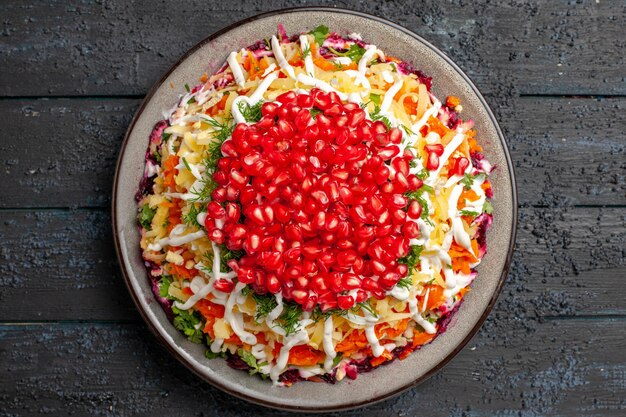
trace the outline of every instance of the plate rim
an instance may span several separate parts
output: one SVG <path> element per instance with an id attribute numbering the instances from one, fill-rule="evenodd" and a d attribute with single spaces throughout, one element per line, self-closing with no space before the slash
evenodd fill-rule
<path id="1" fill-rule="evenodd" d="M 127 288 L 137 309 L 150 330 L 174 357 L 203 381 L 231 395 L 255 404 L 275 409 L 299 412 L 310 412 L 319 413 L 350 410 L 374 404 L 394 397 L 424 382 L 448 364 L 467 344 L 477 333 L 492 310 L 501 292 L 511 266 L 517 233 L 518 221 L 518 201 L 516 177 L 507 141 L 491 108 L 470 77 L 446 54 L 421 36 L 393 21 L 365 12 L 343 8 L 323 6 L 304 6 L 278 9 L 253 15 L 228 25 L 201 40 L 181 55 L 149 90 L 134 115 L 125 133 L 116 164 L 113 183 L 111 205 L 112 217 L 111 222 L 117 259 Z M 250 396 L 221 384 L 219 380 L 212 380 L 199 372 L 196 368 L 196 363 L 185 358 L 166 339 L 148 317 L 139 300 L 139 295 L 134 291 L 129 274 L 125 266 L 118 230 L 118 221 L 116 213 L 119 173 L 124 155 L 132 132 L 139 118 L 157 91 L 169 76 L 190 56 L 206 44 L 241 25 L 272 16 L 297 12 L 317 12 L 315 11 L 348 14 L 376 21 L 399 31 L 421 43 L 430 49 L 454 69 L 457 73 L 469 86 L 485 110 L 495 129 L 503 150 L 510 182 L 512 204 L 511 231 L 506 259 L 495 289 L 486 307 L 475 325 L 447 356 L 423 375 L 402 387 L 367 400 L 335 406 L 311 408 L 287 405 Z"/>

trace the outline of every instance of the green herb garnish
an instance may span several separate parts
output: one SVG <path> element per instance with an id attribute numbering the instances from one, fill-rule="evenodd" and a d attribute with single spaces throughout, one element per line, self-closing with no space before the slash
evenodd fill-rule
<path id="1" fill-rule="evenodd" d="M 189 210 L 188 213 L 182 216 L 183 223 L 190 227 L 193 226 L 200 229 L 204 226 L 197 222 L 197 216 L 201 213 L 206 211 L 206 205 L 204 204 L 191 203 L 189 206 Z"/>
<path id="2" fill-rule="evenodd" d="M 329 29 L 328 27 L 324 25 L 320 25 L 310 32 L 308 33 L 314 36 L 315 40 L 316 43 L 321 46 L 326 38 L 329 36 Z"/>
<path id="3" fill-rule="evenodd" d="M 375 107 L 374 112 L 370 113 L 370 117 L 372 121 L 376 121 L 380 120 L 381 121 L 386 125 L 388 129 L 391 128 L 391 123 L 390 121 L 385 115 L 381 114 L 381 110 L 379 106 L 375 104 Z"/>
<path id="4" fill-rule="evenodd" d="M 467 216 L 474 217 L 478 216 L 479 213 L 473 211 L 467 210 L 462 210 L 458 213 L 462 216 Z"/>
<path id="5" fill-rule="evenodd" d="M 404 277 L 399 280 L 396 285 L 399 287 L 409 289 L 412 285 L 412 278 L 408 276 L 406 277 Z"/>
<path id="6" fill-rule="evenodd" d="M 152 219 L 153 219 L 156 212 L 156 208 L 154 209 L 150 208 L 148 204 L 144 204 L 141 209 L 139 215 L 139 221 L 142 226 L 144 229 L 151 230 L 151 225 Z"/>
<path id="7" fill-rule="evenodd" d="M 487 213 L 488 214 L 492 214 L 493 212 L 493 207 L 489 201 L 485 201 L 485 202 L 483 206 L 483 212 Z"/>
<path id="8" fill-rule="evenodd" d="M 412 245 L 410 248 L 409 254 L 398 261 L 400 263 L 406 264 L 410 271 L 416 268 L 419 262 L 419 258 L 423 250 L 423 246 L 419 245 Z M 406 284 L 401 284 L 402 279 L 397 284 L 402 286 Z M 412 282 L 409 282 L 408 285 L 412 285 Z"/>
<path id="9" fill-rule="evenodd" d="M 320 109 L 315 107 L 311 107 L 309 111 L 313 119 L 316 119 L 317 115 L 323 113 L 323 110 Z"/>
<path id="10" fill-rule="evenodd" d="M 175 316 L 173 323 L 175 328 L 183 332 L 192 343 L 203 343 L 202 321 L 197 312 L 193 311 L 180 310 L 176 306 L 172 306 L 172 311 Z"/>
<path id="11" fill-rule="evenodd" d="M 254 123 L 258 122 L 262 117 L 261 108 L 263 104 L 261 101 L 253 105 L 250 105 L 244 102 L 240 102 L 238 105 L 240 111 L 242 115 L 247 122 Z"/>
<path id="12" fill-rule="evenodd" d="M 366 50 L 359 45 L 355 43 L 350 45 L 349 49 L 342 52 L 336 50 L 331 47 L 327 48 L 336 55 L 341 56 L 349 57 L 353 62 L 358 62 L 362 58 L 366 51 Z"/>
<path id="13" fill-rule="evenodd" d="M 187 92 L 190 92 L 190 88 L 188 84 L 186 83 L 184 86 Z"/>

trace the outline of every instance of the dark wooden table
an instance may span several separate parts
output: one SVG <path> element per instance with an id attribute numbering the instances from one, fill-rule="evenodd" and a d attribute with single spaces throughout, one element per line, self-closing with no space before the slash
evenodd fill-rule
<path id="1" fill-rule="evenodd" d="M 287 415 L 236 400 L 201 381 L 168 355 L 143 324 L 125 288 L 113 249 L 109 210 L 113 170 L 124 133 L 145 92 L 186 49 L 221 27 L 258 12 L 300 4 L 296 1 L 257 0 L 229 1 L 139 1 L 63 2 L 4 0 L 0 6 L 0 114 L 2 118 L 0 194 L 0 414 L 13 416 L 50 415 L 236 416 Z M 516 256 L 501 298 L 480 332 L 446 368 L 424 384 L 392 400 L 339 416 L 626 416 L 626 153 L 626 2 L 614 0 L 568 1 L 362 1 L 337 2 L 337 6 L 362 10 L 394 20 L 430 40 L 455 60 L 477 84 L 497 114 L 510 146 L 517 173 L 521 208 Z"/>

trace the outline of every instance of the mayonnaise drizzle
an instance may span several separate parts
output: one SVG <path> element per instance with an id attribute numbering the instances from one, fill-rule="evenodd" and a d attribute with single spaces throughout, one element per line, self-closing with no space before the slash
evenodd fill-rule
<path id="1" fill-rule="evenodd" d="M 315 67 L 312 59 L 310 49 L 310 45 L 308 35 L 301 35 L 300 38 L 301 49 L 303 52 L 308 50 L 309 51 L 304 58 L 304 62 L 306 73 L 311 76 L 315 76 L 315 70 L 314 72 Z"/>
<path id="2" fill-rule="evenodd" d="M 232 72 L 235 80 L 238 85 L 243 88 L 245 82 L 245 78 L 241 67 L 237 60 L 238 53 L 233 51 L 228 55 L 227 61 Z"/>
<path id="3" fill-rule="evenodd" d="M 277 61 L 279 66 L 287 73 L 290 78 L 295 79 L 295 73 L 294 69 L 288 62 L 285 58 L 279 41 L 276 36 L 272 36 L 271 42 L 272 50 Z"/>
<path id="4" fill-rule="evenodd" d="M 332 369 L 333 362 L 337 354 L 334 347 L 332 338 L 334 330 L 333 318 L 330 316 L 325 319 L 324 326 L 323 346 L 326 357 L 324 363 L 324 370 L 328 372 Z"/>
<path id="5" fill-rule="evenodd" d="M 174 235 L 175 230 L 173 229 L 169 237 L 165 237 L 154 243 L 148 245 L 148 250 L 156 251 L 160 251 L 163 247 L 167 245 L 174 246 L 179 246 L 193 241 L 202 237 L 206 236 L 206 231 L 201 230 L 184 235 L 180 234 L 178 235 Z"/>
<path id="6" fill-rule="evenodd" d="M 394 97 L 403 86 L 403 82 L 402 78 L 398 78 L 385 94 L 383 101 L 380 107 L 380 111 L 383 113 L 387 113 L 392 103 Z"/>
<path id="7" fill-rule="evenodd" d="M 239 96 L 233 100 L 231 109 L 231 113 L 236 124 L 247 122 L 246 121 L 239 108 L 239 103 L 244 102 L 251 106 L 257 104 L 263 97 L 263 95 L 267 90 L 273 81 L 278 78 L 278 73 L 279 72 L 275 71 L 266 76 L 251 96 Z"/>

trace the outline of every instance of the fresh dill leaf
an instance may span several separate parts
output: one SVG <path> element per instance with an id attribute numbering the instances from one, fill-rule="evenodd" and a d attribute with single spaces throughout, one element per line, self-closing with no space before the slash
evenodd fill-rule
<path id="1" fill-rule="evenodd" d="M 278 303 L 274 295 L 270 294 L 258 294 L 249 289 L 256 304 L 256 312 L 255 319 L 258 323 L 267 316 L 273 309 L 277 307 Z M 244 288 L 249 288 L 248 286 Z"/>
<path id="2" fill-rule="evenodd" d="M 473 211 L 467 210 L 462 210 L 458 213 L 462 216 L 467 216 L 474 217 L 478 216 L 479 213 Z"/>
<path id="3" fill-rule="evenodd" d="M 240 111 L 242 115 L 247 122 L 255 123 L 259 121 L 262 117 L 261 108 L 264 103 L 260 101 L 254 105 L 250 105 L 245 102 L 240 102 L 238 105 Z"/>
<path id="4" fill-rule="evenodd" d="M 190 92 L 190 88 L 188 84 L 186 83 L 184 86 L 187 92 Z"/>
<path id="5" fill-rule="evenodd" d="M 323 110 L 320 109 L 315 107 L 311 107 L 309 111 L 313 119 L 316 119 L 317 115 L 323 113 Z"/>
<path id="6" fill-rule="evenodd" d="M 342 70 L 344 67 L 345 66 L 341 63 L 336 61 L 331 61 L 335 68 L 335 70 Z"/>
<path id="7" fill-rule="evenodd" d="M 364 55 L 366 50 L 362 47 L 355 43 L 352 43 L 348 49 L 342 52 L 336 50 L 331 47 L 327 47 L 331 52 L 337 56 L 344 56 L 350 58 L 354 62 L 358 62 Z"/>
<path id="8" fill-rule="evenodd" d="M 181 158 L 183 163 L 185 167 L 188 171 L 191 171 L 191 168 L 185 157 L 183 157 Z"/>
<path id="9" fill-rule="evenodd" d="M 424 180 L 429 176 L 428 170 L 425 169 L 425 168 L 416 174 L 416 175 L 419 179 Z"/>
<path id="10" fill-rule="evenodd" d="M 413 158 L 409 163 L 410 168 L 415 168 L 417 167 L 417 163 Z"/>
<path id="11" fill-rule="evenodd" d="M 370 117 L 372 121 L 376 121 L 380 120 L 381 121 L 386 125 L 388 129 L 391 128 L 391 123 L 389 119 L 381 113 L 381 108 L 377 105 L 376 105 L 374 110 L 375 111 L 370 114 Z"/>
<path id="12" fill-rule="evenodd" d="M 423 245 L 412 245 L 409 250 L 409 254 L 398 261 L 400 263 L 406 264 L 410 271 L 415 269 L 419 262 L 419 258 L 423 249 Z M 397 285 L 405 286 L 404 282 L 401 284 L 402 278 Z M 411 285 L 411 283 L 408 284 Z"/>
<path id="13" fill-rule="evenodd" d="M 422 208 L 422 213 L 420 217 L 426 221 L 428 221 L 429 211 L 428 204 L 422 193 L 427 191 L 421 188 L 418 191 L 406 193 L 405 196 L 410 200 L 417 200 Z M 431 187 L 425 186 L 431 189 Z"/>
<path id="14" fill-rule="evenodd" d="M 376 106 L 380 106 L 381 100 L 381 96 L 377 94 L 371 93 L 369 96 L 370 101 L 373 102 Z"/>
<path id="15" fill-rule="evenodd" d="M 312 35 L 313 35 L 315 39 L 315 42 L 321 47 L 324 41 L 329 35 L 329 29 L 328 27 L 324 25 L 320 25 L 308 33 Z"/>
<path id="16" fill-rule="evenodd" d="M 230 271 L 230 267 L 228 267 L 228 261 L 232 259 L 240 259 L 243 255 L 243 251 L 235 251 L 227 249 L 224 245 L 219 245 L 220 253 L 220 272 L 226 273 Z M 212 273 L 213 264 L 214 260 L 214 253 L 209 251 L 203 254 L 203 258 L 205 266 L 203 270 L 209 273 Z M 247 289 L 248 287 L 243 288 Z"/>
<path id="17" fill-rule="evenodd" d="M 190 104 L 195 103 L 196 99 L 195 101 L 195 97 L 191 97 L 187 102 L 187 104 Z"/>
<path id="18" fill-rule="evenodd" d="M 411 288 L 412 284 L 412 278 L 408 276 L 406 277 L 404 277 L 399 280 L 396 285 L 399 287 L 408 289 Z"/>
<path id="19" fill-rule="evenodd" d="M 399 126 L 404 130 L 407 135 L 411 135 L 415 136 L 416 134 L 409 128 L 406 125 L 402 124 Z"/>
<path id="20" fill-rule="evenodd" d="M 361 309 L 366 309 L 373 317 L 378 317 L 378 315 L 371 304 L 369 300 L 359 303 L 355 304 L 351 309 L 343 310 L 338 308 L 322 311 L 318 305 L 312 312 L 310 318 L 315 322 L 326 319 L 331 316 L 339 316 L 339 317 L 347 315 L 349 313 L 357 314 Z"/>
<path id="21" fill-rule="evenodd" d="M 483 212 L 487 213 L 488 214 L 492 214 L 493 212 L 493 207 L 489 201 L 485 201 L 485 202 L 483 206 Z"/>
<path id="22" fill-rule="evenodd" d="M 206 204 L 191 203 L 189 207 L 188 213 L 182 216 L 183 223 L 189 226 L 194 226 L 199 229 L 200 229 L 204 226 L 197 222 L 197 216 L 201 213 L 206 211 Z"/>
<path id="23" fill-rule="evenodd" d="M 166 143 L 168 141 L 172 134 L 170 133 L 162 133 L 162 139 L 163 143 Z"/>
<path id="24" fill-rule="evenodd" d="M 280 327 L 284 329 L 287 335 L 294 333 L 299 330 L 302 313 L 302 309 L 299 304 L 291 303 L 283 303 L 283 311 L 277 320 Z"/>
<path id="25" fill-rule="evenodd" d="M 434 189 L 430 186 L 425 184 L 421 184 L 423 185 L 418 189 L 421 191 L 428 192 L 426 193 L 432 194 L 434 193 Z"/>
<path id="26" fill-rule="evenodd" d="M 150 208 L 148 204 L 144 204 L 141 209 L 139 215 L 139 221 L 141 225 L 144 229 L 151 230 L 151 224 L 153 219 L 156 212 L 156 209 L 154 209 Z"/>
<path id="27" fill-rule="evenodd" d="M 304 59 L 310 55 L 311 54 L 311 50 L 310 45 L 306 45 L 308 46 L 303 50 L 302 51 L 302 58 Z"/>
<path id="28" fill-rule="evenodd" d="M 340 361 L 341 361 L 343 357 L 342 353 L 338 353 L 333 360 L 333 364 L 332 366 L 333 368 L 338 365 Z"/>
<path id="29" fill-rule="evenodd" d="M 175 316 L 173 322 L 175 328 L 183 332 L 192 343 L 202 343 L 203 338 L 202 325 L 202 321 L 196 311 L 179 310 L 176 306 L 172 306 L 172 311 Z"/>

